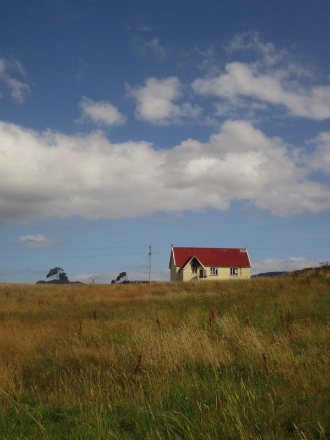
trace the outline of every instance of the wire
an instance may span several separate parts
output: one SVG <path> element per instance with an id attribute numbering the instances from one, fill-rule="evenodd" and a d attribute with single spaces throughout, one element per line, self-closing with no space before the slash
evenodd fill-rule
<path id="1" fill-rule="evenodd" d="M 55 259 L 53 258 L 61 259 L 82 258 L 107 258 L 111 257 L 124 256 L 128 254 L 122 254 L 110 255 L 106 254 L 108 255 L 88 255 L 68 256 L 55 256 L 57 257 L 52 256 L 28 257 L 0 257 L 0 260 L 31 260 L 50 259 Z M 133 254 L 129 254 L 132 255 L 142 255 L 142 253 L 135 253 Z"/>
<path id="2" fill-rule="evenodd" d="M 0 251 L 29 251 L 27 252 L 36 251 L 49 251 L 47 250 L 56 251 L 72 251 L 95 250 L 101 250 L 118 249 L 141 248 L 148 248 L 151 246 L 149 245 L 130 245 L 126 246 L 116 246 L 100 247 L 96 247 L 90 248 L 92 247 L 82 248 L 66 248 L 44 247 L 34 247 L 26 248 L 28 247 L 16 248 L 4 248 L 0 247 Z M 152 247 L 164 247 L 169 248 L 169 246 L 167 245 L 152 245 Z"/>
<path id="3" fill-rule="evenodd" d="M 155 261 L 153 259 L 153 265 L 156 266 L 160 273 L 167 278 L 169 277 L 169 276 L 168 272 L 167 275 L 164 271 L 163 273 L 163 270 L 159 268 Z"/>
<path id="4" fill-rule="evenodd" d="M 126 265 L 122 267 L 112 271 L 110 271 L 106 274 L 95 277 L 97 279 L 106 277 L 113 273 L 116 273 L 124 269 L 126 269 L 133 266 L 135 264 L 145 259 L 146 258 L 146 254 L 144 257 L 134 262 L 129 265 Z"/>

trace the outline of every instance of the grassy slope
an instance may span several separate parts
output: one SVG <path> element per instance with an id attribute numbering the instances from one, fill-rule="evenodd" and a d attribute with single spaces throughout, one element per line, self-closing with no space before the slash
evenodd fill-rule
<path id="1" fill-rule="evenodd" d="M 99 286 L 0 285 L 0 439 L 294 439 L 325 439 L 330 437 L 329 392 L 329 335 L 330 285 L 327 279 L 295 277 L 214 283 Z"/>

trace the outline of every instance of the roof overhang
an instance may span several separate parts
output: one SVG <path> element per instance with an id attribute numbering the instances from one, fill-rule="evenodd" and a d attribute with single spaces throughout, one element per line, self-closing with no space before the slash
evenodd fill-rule
<path id="1" fill-rule="evenodd" d="M 175 257 L 173 246 L 172 245 L 171 252 L 171 253 L 169 265 L 169 269 L 171 269 L 171 262 L 173 261 L 174 266 L 176 266 Z"/>
<path id="2" fill-rule="evenodd" d="M 191 262 L 194 258 L 198 261 L 199 265 L 205 269 L 205 267 L 195 255 L 194 255 L 179 269 L 181 270 L 182 268 L 182 270 L 186 268 L 184 267 L 187 267 Z"/>

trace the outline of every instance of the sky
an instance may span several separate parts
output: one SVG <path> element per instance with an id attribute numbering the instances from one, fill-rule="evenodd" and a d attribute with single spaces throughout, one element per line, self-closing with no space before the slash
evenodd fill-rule
<path id="1" fill-rule="evenodd" d="M 152 280 L 169 280 L 168 268 L 171 246 L 248 248 L 253 274 L 315 266 L 330 259 L 330 0 L 202 0 L 2 0 L 0 19 L 0 283 L 32 283 L 45 279 L 51 268 L 62 267 L 71 281 L 108 283 L 124 270 L 130 280 L 148 280 L 150 245 L 151 249 Z"/>

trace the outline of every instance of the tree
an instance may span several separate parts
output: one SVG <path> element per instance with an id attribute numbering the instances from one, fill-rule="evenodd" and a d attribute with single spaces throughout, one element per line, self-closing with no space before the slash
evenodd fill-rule
<path id="1" fill-rule="evenodd" d="M 125 278 L 127 274 L 125 273 L 127 272 L 122 272 L 117 276 L 116 280 L 112 280 L 111 284 L 114 284 L 118 282 L 123 278 Z"/>
<path id="2" fill-rule="evenodd" d="M 69 282 L 67 275 L 62 268 L 58 267 L 54 267 L 56 268 L 51 269 L 47 275 L 46 277 L 50 279 L 59 283 L 65 283 Z"/>

